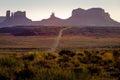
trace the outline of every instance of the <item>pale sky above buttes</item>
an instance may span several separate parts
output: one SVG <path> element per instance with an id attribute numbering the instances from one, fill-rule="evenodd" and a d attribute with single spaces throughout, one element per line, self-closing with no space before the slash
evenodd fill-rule
<path id="1" fill-rule="evenodd" d="M 39 20 L 48 18 L 51 14 L 51 12 L 55 12 L 55 15 L 60 18 L 65 19 L 71 16 L 71 13 L 73 9 L 80 8 L 86 9 L 98 7 L 105 9 L 105 11 L 110 13 L 111 17 L 115 20 L 120 22 L 120 0 L 0 0 L 0 16 L 5 16 L 6 9 L 7 10 L 11 10 L 13 12 L 18 11 L 16 10 L 25 11 L 27 12 L 27 17 L 33 20 Z"/>

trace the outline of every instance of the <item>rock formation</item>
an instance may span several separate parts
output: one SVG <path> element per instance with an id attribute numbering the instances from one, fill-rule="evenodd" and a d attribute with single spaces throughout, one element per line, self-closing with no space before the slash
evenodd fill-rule
<path id="1" fill-rule="evenodd" d="M 89 25 L 94 26 L 116 26 L 120 25 L 120 23 L 117 22 L 110 18 L 110 17 L 109 13 L 107 13 L 103 10 L 105 9 L 97 8 L 93 8 L 86 10 L 79 8 L 78 9 L 74 9 L 72 12 L 72 16 L 70 18 L 66 19 L 66 23 L 69 25 L 77 26 L 82 25 L 86 25 L 91 26 Z"/>
<path id="2" fill-rule="evenodd" d="M 5 16 L 0 16 L 0 23 L 4 21 L 6 18 Z"/>
<path id="3" fill-rule="evenodd" d="M 63 20 L 59 18 L 56 17 L 54 13 L 52 13 L 50 17 L 51 18 L 45 19 L 43 19 L 40 23 L 41 25 L 50 26 L 62 26 L 63 22 Z"/>
<path id="4" fill-rule="evenodd" d="M 9 9 L 6 13 L 6 18 L 0 25 L 1 26 L 5 27 L 4 26 L 6 27 L 20 25 L 29 25 L 31 23 L 29 22 L 33 22 L 31 20 L 26 17 L 26 12 L 24 11 L 25 12 L 19 11 L 18 11 L 14 13 L 10 13 Z"/>
<path id="5" fill-rule="evenodd" d="M 80 25 L 87 26 L 120 26 L 120 23 L 114 20 L 110 17 L 109 13 L 105 12 L 104 9 L 100 8 L 93 8 L 85 10 L 80 8 L 76 9 L 75 8 L 72 12 L 71 18 L 70 16 L 68 19 L 61 19 L 57 17 L 56 17 L 54 13 L 51 14 L 50 18 L 41 20 L 42 21 L 32 21 L 26 17 L 26 12 L 18 11 L 14 13 L 12 13 L 8 10 L 6 13 L 6 18 L 0 18 L 0 27 L 18 26 L 19 25 L 30 25 L 34 26 L 32 25 L 36 26 L 40 25 L 49 26 L 82 26 Z"/>
<path id="6" fill-rule="evenodd" d="M 71 18 L 70 16 L 68 19 L 63 19 L 65 20 L 55 17 L 54 13 L 52 13 L 51 17 L 47 19 L 45 19 L 40 22 L 38 22 L 42 25 L 46 25 L 59 26 L 57 25 L 62 26 L 60 25 L 67 26 L 79 26 L 83 25 L 88 26 L 120 26 L 120 23 L 114 20 L 110 17 L 109 13 L 105 12 L 104 9 L 100 8 L 93 8 L 86 10 L 79 8 L 78 9 L 74 9 L 72 12 Z"/>

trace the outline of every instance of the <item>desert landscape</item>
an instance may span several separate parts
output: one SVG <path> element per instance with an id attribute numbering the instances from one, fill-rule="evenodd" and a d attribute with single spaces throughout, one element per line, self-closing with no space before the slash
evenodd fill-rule
<path id="1" fill-rule="evenodd" d="M 82 26 L 78 27 L 64 26 L 65 27 L 59 26 L 16 26 L 14 27 L 8 27 L 0 28 L 0 79 L 3 80 L 119 80 L 120 78 L 119 76 L 120 74 L 120 27 L 110 27 L 88 26 Z M 7 72 L 11 71 L 11 73 Z"/>
<path id="2" fill-rule="evenodd" d="M 18 50 L 16 49 L 20 50 L 24 49 L 27 51 L 31 50 L 35 50 L 35 49 L 39 51 L 50 51 L 50 50 L 54 44 L 57 44 L 56 47 L 55 51 L 58 51 L 64 49 L 72 50 L 87 49 L 119 49 L 120 47 L 120 27 L 85 27 L 65 27 L 41 26 L 36 26 L 38 27 L 32 26 L 22 26 L 24 27 L 19 26 L 18 27 L 14 27 L 2 28 L 0 30 L 1 39 L 0 37 L 0 49 L 9 50 L 11 49 L 12 51 L 12 48 Z M 60 33 L 59 34 L 60 30 L 61 30 L 65 28 L 69 28 Z M 57 38 L 60 34 L 61 36 L 58 40 Z M 56 41 L 60 41 L 56 43 L 55 43 Z"/>
<path id="3" fill-rule="evenodd" d="M 120 21 L 119 14 L 120 12 L 118 7 L 120 2 L 118 0 L 110 1 L 105 0 L 104 2 L 101 0 L 94 1 L 84 0 L 69 0 L 61 1 L 51 0 L 34 0 L 36 1 L 30 0 L 19 0 L 21 1 L 16 0 L 12 1 L 0 1 L 0 5 L 1 9 L 0 15 L 4 15 L 0 17 L 0 80 L 120 80 Z M 6 9 L 6 16 L 4 12 L 4 11 Z M 40 20 L 40 16 L 41 18 L 46 17 Z M 66 13 L 70 11 L 70 14 Z M 33 19 L 36 18 L 36 20 Z"/>

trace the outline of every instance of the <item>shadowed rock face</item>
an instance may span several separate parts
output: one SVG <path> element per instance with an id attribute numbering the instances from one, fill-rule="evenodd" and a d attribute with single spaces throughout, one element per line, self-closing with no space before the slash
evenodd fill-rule
<path id="1" fill-rule="evenodd" d="M 120 23 L 119 23 L 116 21 L 112 19 L 111 18 L 109 14 L 110 13 L 105 12 L 104 9 L 100 8 L 93 8 L 86 10 L 79 8 L 78 9 L 74 9 L 72 12 L 72 16 L 67 19 L 63 19 L 65 20 L 55 17 L 54 13 L 52 14 L 50 18 L 42 20 L 40 23 L 42 25 L 48 25 L 52 26 L 50 25 L 55 26 L 59 25 L 68 26 L 78 26 L 82 25 L 93 26 L 120 26 Z"/>
<path id="2" fill-rule="evenodd" d="M 0 22 L 2 22 L 6 19 L 5 18 L 4 16 L 0 16 Z"/>
<path id="3" fill-rule="evenodd" d="M 78 9 L 74 9 L 72 12 L 71 18 L 70 16 L 68 19 L 61 19 L 57 17 L 56 17 L 54 13 L 51 14 L 50 18 L 46 19 L 44 19 L 41 21 L 32 21 L 26 17 L 26 12 L 18 11 L 14 13 L 11 14 L 10 11 L 7 11 L 6 16 L 6 20 L 4 20 L 4 21 L 0 23 L 0 27 L 18 26 L 21 25 L 32 25 L 37 26 L 41 25 L 48 26 L 82 26 L 80 25 L 87 26 L 120 26 L 120 23 L 114 20 L 110 17 L 109 13 L 105 12 L 104 9 L 100 8 L 93 8 L 86 10 L 79 8 Z"/>
<path id="4" fill-rule="evenodd" d="M 51 18 L 45 19 L 43 19 L 40 23 L 41 25 L 50 26 L 61 26 L 63 24 L 63 20 L 59 18 L 56 17 L 54 13 L 52 13 L 50 17 Z"/>
<path id="5" fill-rule="evenodd" d="M 70 25 L 77 25 L 75 26 L 81 25 L 85 25 L 100 26 L 119 26 L 120 24 L 120 23 L 117 22 L 110 18 L 110 17 L 109 13 L 107 13 L 103 10 L 105 9 L 97 8 L 93 8 L 86 10 L 79 8 L 78 9 L 74 9 L 72 12 L 72 16 L 66 20 L 66 24 L 67 23 Z"/>
<path id="6" fill-rule="evenodd" d="M 29 22 L 33 22 L 31 20 L 26 17 L 26 12 L 18 11 L 14 13 L 10 14 L 10 11 L 7 11 L 6 14 L 6 18 L 0 25 L 1 26 L 5 27 L 4 26 L 10 27 L 9 26 L 23 25 L 27 25 L 31 23 Z"/>

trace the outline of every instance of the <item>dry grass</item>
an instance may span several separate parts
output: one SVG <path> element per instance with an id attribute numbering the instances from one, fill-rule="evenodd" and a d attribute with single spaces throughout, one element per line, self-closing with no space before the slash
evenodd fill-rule
<path id="1" fill-rule="evenodd" d="M 64 38 L 63 36 L 60 42 L 58 49 L 59 47 L 59 49 L 63 48 L 67 49 L 65 48 L 70 49 L 68 48 L 73 49 L 82 49 L 80 48 L 85 49 L 90 49 L 94 48 L 92 49 L 99 48 L 120 48 L 120 38 L 111 38 L 99 37 L 101 38 L 91 37 L 77 36 L 65 36 Z"/>
<path id="2" fill-rule="evenodd" d="M 116 48 L 114 49 L 119 48 L 120 48 L 120 38 L 111 38 L 99 37 L 101 38 L 92 37 L 76 36 L 62 36 L 62 37 L 59 44 L 57 48 L 57 50 L 66 49 L 78 50 L 81 49 L 109 49 L 107 48 L 111 49 Z M 53 45 L 56 38 L 56 36 L 52 37 L 54 36 L 44 37 L 46 36 L 0 36 L 0 46 L 1 50 L 3 48 L 19 48 L 17 49 L 22 48 L 34 48 L 38 49 L 42 51 L 46 51 L 50 50 L 50 49 Z"/>
<path id="3" fill-rule="evenodd" d="M 0 39 L 0 48 L 50 48 L 54 40 L 53 39 L 55 38 L 51 37 L 46 37 L 32 36 L 2 36 Z"/>

